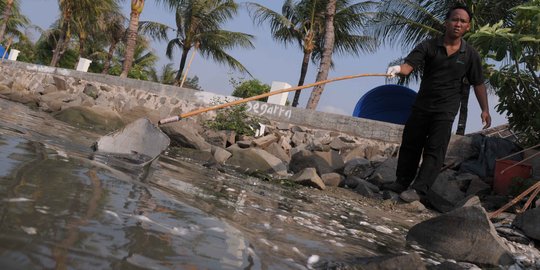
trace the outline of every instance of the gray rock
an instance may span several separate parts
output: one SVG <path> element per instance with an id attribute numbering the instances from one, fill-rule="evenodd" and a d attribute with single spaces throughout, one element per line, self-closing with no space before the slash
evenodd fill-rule
<path id="1" fill-rule="evenodd" d="M 526 211 L 516 216 L 514 220 L 513 225 L 522 230 L 526 236 L 540 241 L 540 208 L 535 208 Z"/>
<path id="2" fill-rule="evenodd" d="M 291 177 L 291 180 L 295 182 L 303 185 L 310 186 L 323 190 L 327 187 L 325 185 L 322 180 L 318 175 L 315 168 L 306 168 L 299 172 L 297 173 Z"/>
<path id="3" fill-rule="evenodd" d="M 257 138 L 252 141 L 253 145 L 264 149 L 265 148 L 271 144 L 277 142 L 279 138 L 275 135 L 274 134 L 270 134 L 265 136 Z"/>
<path id="4" fill-rule="evenodd" d="M 201 150 L 211 150 L 211 145 L 207 142 L 204 139 L 200 134 L 196 132 L 197 127 L 193 127 L 194 123 L 186 121 L 180 121 L 175 123 L 162 126 L 163 132 L 169 136 L 171 140 L 171 144 L 173 145 Z"/>
<path id="5" fill-rule="evenodd" d="M 343 174 L 346 176 L 356 176 L 364 179 L 370 176 L 373 172 L 373 168 L 371 167 L 371 163 L 367 159 L 361 158 L 356 158 L 349 161 L 344 165 Z"/>
<path id="6" fill-rule="evenodd" d="M 388 158 L 373 170 L 372 176 L 367 180 L 374 184 L 378 186 L 382 185 L 382 184 L 394 182 L 396 178 L 397 158 Z"/>
<path id="7" fill-rule="evenodd" d="M 232 156 L 232 154 L 228 151 L 220 147 L 216 146 L 212 146 L 211 152 L 212 152 L 214 158 L 218 164 L 223 164 L 226 160 Z"/>
<path id="8" fill-rule="evenodd" d="M 325 173 L 327 174 L 322 174 L 321 177 L 322 180 L 326 186 L 332 186 L 337 187 L 341 185 L 345 178 L 341 175 L 337 173 Z"/>
<path id="9" fill-rule="evenodd" d="M 461 191 L 457 181 L 449 181 L 444 177 L 438 177 L 427 194 L 427 198 L 430 204 L 437 210 L 441 212 L 447 212 L 453 210 L 459 202 L 465 198 L 465 193 Z"/>
<path id="10" fill-rule="evenodd" d="M 358 181 L 358 184 L 353 190 L 357 193 L 365 197 L 369 198 L 373 198 L 374 196 L 373 190 L 370 188 L 366 181 Z"/>
<path id="11" fill-rule="evenodd" d="M 397 269 L 404 270 L 422 270 L 426 269 L 425 265 L 421 258 L 419 254 L 415 253 L 407 254 L 392 255 L 382 256 L 367 258 L 361 258 L 359 263 L 354 263 L 355 269 L 372 270 L 393 270 Z"/>
<path id="12" fill-rule="evenodd" d="M 334 151 L 328 152 L 320 152 L 316 151 L 300 150 L 300 151 L 292 155 L 290 164 L 289 165 L 289 169 L 295 173 L 299 172 L 304 169 L 310 167 L 314 167 L 319 174 L 323 174 L 333 172 L 339 170 L 343 167 L 343 163 L 338 153 Z"/>
<path id="13" fill-rule="evenodd" d="M 256 148 L 249 148 L 243 149 L 234 145 L 226 149 L 231 152 L 232 156 L 225 163 L 225 164 L 238 167 L 243 170 L 245 169 L 249 171 L 258 171 L 283 176 L 287 175 L 287 169 L 284 163 L 278 158 L 274 156 L 262 149 Z"/>
<path id="14" fill-rule="evenodd" d="M 426 249 L 440 254 L 446 258 L 475 263 L 475 264 L 500 265 L 509 265 L 513 263 L 514 259 L 502 240 L 497 234 L 484 209 L 480 207 L 463 207 L 420 223 L 412 227 L 409 231 L 406 238 L 409 244 L 417 243 Z"/>
<path id="15" fill-rule="evenodd" d="M 87 84 L 84 89 L 83 92 L 85 94 L 94 99 L 97 99 L 99 95 L 99 90 L 95 85 L 91 84 Z"/>
<path id="16" fill-rule="evenodd" d="M 59 112 L 54 113 L 53 116 L 57 119 L 78 127 L 91 130 L 104 132 L 110 132 L 115 131 L 123 127 L 125 124 L 121 117 L 118 113 L 106 108 L 99 106 L 88 107 L 82 106 L 73 106 Z"/>
<path id="17" fill-rule="evenodd" d="M 99 151 L 111 153 L 126 154 L 139 153 L 151 157 L 156 157 L 169 146 L 170 140 L 160 129 L 155 127 L 148 119 L 142 118 L 129 124 L 122 129 L 101 138 L 96 142 L 96 150 Z"/>
<path id="18" fill-rule="evenodd" d="M 289 164 L 290 160 L 290 157 L 283 148 L 281 148 L 279 144 L 275 142 L 274 142 L 265 148 L 263 149 L 265 150 L 271 154 L 277 157 L 281 160 L 286 164 Z"/>

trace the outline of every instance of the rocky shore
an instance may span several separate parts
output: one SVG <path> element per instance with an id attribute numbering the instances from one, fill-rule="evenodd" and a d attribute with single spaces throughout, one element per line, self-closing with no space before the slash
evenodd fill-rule
<path id="1" fill-rule="evenodd" d="M 210 169 L 230 168 L 263 178 L 272 178 L 307 186 L 324 191 L 330 187 L 352 191 L 359 196 L 376 202 L 402 205 L 414 213 L 429 213 L 429 217 L 410 228 L 406 237 L 406 244 L 439 254 L 444 259 L 444 263 L 438 264 L 426 262 L 416 253 L 359 259 L 352 265 L 342 265 L 338 263 L 313 260 L 310 267 L 319 269 L 345 269 L 357 267 L 368 269 L 467 269 L 490 268 L 515 269 L 540 269 L 540 253 L 536 247 L 540 236 L 540 208 L 532 208 L 518 214 L 515 207 L 496 217 L 490 218 L 489 213 L 498 209 L 508 202 L 509 197 L 493 194 L 491 178 L 458 170 L 461 162 L 478 157 L 479 153 L 473 149 L 463 149 L 459 158 L 453 157 L 447 160 L 448 165 L 437 180 L 426 201 L 407 201 L 398 194 L 380 189 L 383 184 L 394 181 L 399 144 L 332 131 L 265 119 L 257 137 L 239 135 L 232 131 L 221 131 L 206 129 L 201 125 L 203 118 L 193 118 L 162 126 L 162 130 L 170 137 L 172 147 L 182 147 L 184 155 L 202 162 Z M 47 81 L 36 81 L 24 84 L 15 79 L 3 77 L 0 81 L 0 97 L 25 104 L 33 108 L 53 114 L 56 118 L 80 127 L 105 133 L 119 128 L 141 117 L 145 117 L 156 123 L 166 112 L 131 103 L 129 97 L 111 91 L 106 87 L 67 78 L 53 77 Z"/>

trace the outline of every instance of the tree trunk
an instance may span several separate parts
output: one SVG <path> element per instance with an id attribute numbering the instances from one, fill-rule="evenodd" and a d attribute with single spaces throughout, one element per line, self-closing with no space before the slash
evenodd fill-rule
<path id="1" fill-rule="evenodd" d="M 179 69 L 176 75 L 175 80 L 173 84 L 175 86 L 180 86 L 182 78 L 182 76 L 185 65 L 190 48 L 183 48 L 183 49 L 180 62 Z"/>
<path id="2" fill-rule="evenodd" d="M 298 86 L 302 86 L 304 83 L 308 68 L 310 58 L 311 54 L 311 51 L 307 52 L 306 50 L 304 53 L 303 60 L 301 68 L 301 72 L 298 84 Z M 297 107 L 299 101 L 301 90 L 296 90 L 295 93 L 294 98 L 292 103 L 292 107 Z"/>
<path id="3" fill-rule="evenodd" d="M 112 42 L 109 48 L 106 60 L 104 64 L 104 67 L 102 71 L 102 74 L 108 74 L 110 68 L 111 62 L 112 59 L 118 43 L 115 41 L 113 42 Z"/>
<path id="4" fill-rule="evenodd" d="M 55 67 L 57 66 L 67 47 L 66 43 L 67 37 L 68 27 L 67 23 L 64 22 L 60 36 L 56 44 L 50 64 L 50 66 Z"/>
<path id="5" fill-rule="evenodd" d="M 125 57 L 123 64 L 122 71 L 120 75 L 121 78 L 126 78 L 132 66 L 138 32 L 139 18 L 142 11 L 144 7 L 144 0 L 131 0 L 131 11 L 129 28 L 128 29 L 126 46 Z"/>
<path id="6" fill-rule="evenodd" d="M 5 33 L 6 31 L 8 22 L 12 14 L 13 2 L 13 0 L 7 0 L 3 15 L 4 20 L 3 21 L 1 26 L 0 27 L 0 42 L 3 42 Z"/>
<path id="7" fill-rule="evenodd" d="M 466 126 L 468 114 L 468 103 L 470 92 L 469 90 L 471 85 L 465 84 L 462 85 L 461 93 L 460 108 L 458 122 L 456 133 L 458 135 L 464 135 L 465 133 Z"/>
<path id="8" fill-rule="evenodd" d="M 326 12 L 325 25 L 324 44 L 322 56 L 319 71 L 317 75 L 316 82 L 326 80 L 331 66 L 332 58 L 332 54 L 334 46 L 335 35 L 334 34 L 334 19 L 336 8 L 336 0 L 329 0 L 327 4 Z M 324 84 L 315 86 L 308 101 L 306 108 L 308 109 L 315 110 L 317 106 L 324 88 Z"/>

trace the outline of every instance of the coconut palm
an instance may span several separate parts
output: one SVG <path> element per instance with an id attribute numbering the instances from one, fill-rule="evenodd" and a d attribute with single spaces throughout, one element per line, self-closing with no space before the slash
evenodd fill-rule
<path id="1" fill-rule="evenodd" d="M 318 74 L 317 75 L 316 81 L 322 81 L 327 79 L 329 71 L 331 66 L 332 58 L 332 53 L 334 49 L 335 33 L 334 22 L 334 18 L 336 14 L 336 0 L 328 0 L 326 9 L 325 20 L 324 42 L 324 46 L 322 52 L 322 57 Z M 306 108 L 308 109 L 315 110 L 318 104 L 321 95 L 324 89 L 324 85 L 317 85 L 313 90 L 307 104 Z"/>
<path id="2" fill-rule="evenodd" d="M 104 13 L 114 8 L 115 4 L 115 0 L 59 0 L 59 6 L 61 14 L 58 25 L 59 25 L 59 30 L 58 39 L 53 54 L 50 65 L 52 66 L 56 66 L 68 47 L 74 31 L 80 35 L 79 40 L 81 37 L 81 33 L 87 33 L 88 27 L 92 28 L 95 27 L 91 22 L 97 18 L 101 18 Z M 84 35 L 83 40 L 87 37 Z"/>
<path id="3" fill-rule="evenodd" d="M 102 74 L 108 74 L 112 59 L 118 45 L 122 41 L 126 35 L 126 30 L 125 23 L 127 20 L 121 13 L 115 12 L 111 12 L 105 16 L 105 25 L 106 23 L 105 37 L 109 44 L 109 46 L 106 58 L 104 61 L 104 65 L 103 67 Z"/>
<path id="4" fill-rule="evenodd" d="M 0 26 L 0 42 L 2 42 L 4 38 L 4 36 L 8 22 L 12 14 L 13 10 L 14 2 L 16 1 L 12 0 L 6 0 L 5 3 L 2 15 L 2 22 Z"/>
<path id="5" fill-rule="evenodd" d="M 151 77 L 152 70 L 157 62 L 158 58 L 150 49 L 150 42 L 142 36 L 138 36 L 133 53 L 133 57 L 132 66 L 127 75 L 130 78 L 138 79 L 143 80 L 150 80 L 152 76 Z M 112 63 L 109 74 L 114 75 L 120 75 L 123 71 L 124 63 L 127 57 L 127 44 L 122 43 L 118 47 L 113 58 Z"/>
<path id="6" fill-rule="evenodd" d="M 125 58 L 123 63 L 122 70 L 120 77 L 124 78 L 128 77 L 128 73 L 129 73 L 133 63 L 133 57 L 135 52 L 135 48 L 138 34 L 139 22 L 139 18 L 144 8 L 145 0 L 131 0 L 131 7 L 130 20 L 126 38 L 126 47 Z"/>
<path id="7" fill-rule="evenodd" d="M 198 51 L 203 57 L 210 58 L 219 63 L 226 64 L 231 68 L 243 72 L 250 74 L 245 67 L 237 60 L 225 51 L 236 47 L 245 48 L 254 48 L 252 42 L 253 36 L 245 33 L 228 31 L 222 29 L 223 25 L 237 13 L 238 9 L 238 5 L 232 0 L 162 0 L 175 12 L 176 20 L 176 27 L 170 27 L 164 24 L 153 22 L 142 22 L 141 27 L 142 31 L 150 34 L 157 38 L 167 39 L 167 31 L 172 29 L 175 33 L 175 37 L 168 41 L 166 52 L 167 56 L 172 59 L 174 49 L 178 47 L 181 51 L 181 57 L 178 71 L 175 80 L 175 85 L 180 86 L 182 79 L 182 74 L 188 74 L 184 70 L 188 54 L 192 48 L 196 52 Z"/>
<path id="8" fill-rule="evenodd" d="M 154 68 L 151 69 L 150 76 L 150 80 L 156 82 L 169 85 L 174 85 L 175 79 L 177 72 L 173 67 L 173 63 L 169 63 L 163 66 L 160 73 Z M 196 76 L 189 78 L 187 78 L 183 87 L 192 89 L 202 91 L 202 89 L 199 85 L 199 78 Z"/>
<path id="9" fill-rule="evenodd" d="M 325 11 L 328 0 L 303 0 L 299 1 L 285 0 L 280 13 L 257 3 L 246 3 L 255 24 L 269 23 L 273 39 L 286 45 L 297 44 L 303 52 L 303 56 L 298 84 L 300 86 L 304 84 L 310 59 L 314 62 L 321 59 L 325 25 Z M 375 39 L 359 34 L 368 18 L 368 11 L 374 4 L 370 2 L 360 2 L 351 4 L 350 0 L 337 0 L 336 5 L 336 13 L 334 17 L 335 39 L 335 53 L 358 55 L 362 52 L 372 52 L 376 46 Z M 292 104 L 293 108 L 297 106 L 301 91 L 296 91 Z"/>
<path id="10" fill-rule="evenodd" d="M 405 51 L 410 50 L 417 44 L 426 39 L 442 35 L 444 31 L 444 17 L 449 8 L 456 3 L 456 1 L 446 0 L 424 0 L 420 1 L 402 0 L 381 0 L 377 9 L 377 13 L 369 29 L 372 35 L 379 39 L 383 44 L 387 44 L 400 48 Z M 473 11 L 474 15 L 471 25 L 470 33 L 474 33 L 482 25 L 496 22 L 507 17 L 512 16 L 508 9 L 527 1 L 525 0 L 511 0 L 507 1 L 487 0 L 481 0 L 477 1 L 469 0 L 461 0 L 460 3 L 465 5 Z M 457 134 L 464 134 L 466 123 L 468 107 L 467 108 L 470 86 L 465 84 L 462 89 L 462 96 Z M 421 70 L 415 70 L 410 78 L 400 78 L 398 84 L 405 84 L 409 82 L 411 78 L 418 80 L 422 71 Z M 470 36 L 466 34 L 465 39 Z"/>
<path id="11" fill-rule="evenodd" d="M 28 18 L 20 13 L 20 4 L 19 0 L 5 0 L 2 6 L 3 10 L 2 14 L 0 18 L 0 42 L 3 42 L 6 35 L 17 38 L 19 40 L 26 39 L 26 35 L 20 30 L 26 28 L 31 24 Z"/>

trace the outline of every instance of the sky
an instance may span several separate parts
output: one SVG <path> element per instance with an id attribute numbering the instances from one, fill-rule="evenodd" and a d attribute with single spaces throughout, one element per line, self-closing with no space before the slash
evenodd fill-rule
<path id="1" fill-rule="evenodd" d="M 269 27 L 262 25 L 254 25 L 246 9 L 241 7 L 237 16 L 224 26 L 225 30 L 247 33 L 255 36 L 254 44 L 255 48 L 250 50 L 242 49 L 227 52 L 242 63 L 255 78 L 266 84 L 271 85 L 273 81 L 284 82 L 296 87 L 299 77 L 303 53 L 297 46 L 290 45 L 286 46 L 271 39 Z M 330 83 L 326 85 L 317 108 L 318 111 L 347 115 L 351 115 L 359 99 L 370 90 L 378 86 L 390 83 L 383 77 L 364 77 Z M 373 53 L 358 56 L 334 54 L 333 59 L 335 66 L 329 73 L 328 79 L 344 76 L 368 73 L 385 73 L 390 62 L 394 60 L 407 55 L 408 51 L 396 44 L 392 46 L 385 46 Z M 189 78 L 196 75 L 199 79 L 199 84 L 205 91 L 225 95 L 231 95 L 233 88 L 230 83 L 230 79 L 252 79 L 247 75 L 238 73 L 225 66 L 204 58 L 200 55 L 196 55 L 188 72 Z M 22 13 L 28 17 L 34 25 L 47 29 L 59 16 L 58 0 L 20 0 Z M 154 0 L 147 0 L 140 21 L 155 21 L 174 27 L 174 15 L 161 5 L 157 5 Z M 482 129 L 482 124 L 480 118 L 480 108 L 473 92 L 469 100 L 469 112 L 466 133 L 474 132 Z M 172 61 L 165 56 L 165 43 L 153 42 L 154 53 L 159 56 L 158 70 L 167 63 L 172 63 L 178 69 L 180 57 L 180 50 L 175 50 Z M 496 112 L 495 107 L 498 101 L 494 94 L 489 94 L 490 111 L 492 118 L 492 127 L 507 123 L 506 118 Z M 280 11 L 284 0 L 251 0 L 251 2 L 257 2 L 275 11 Z M 308 73 L 304 84 L 315 83 L 318 66 L 310 62 Z M 312 89 L 304 89 L 301 95 L 299 107 L 305 108 Z M 124 15 L 129 18 L 129 12 L 130 0 L 122 0 Z M 409 88 L 418 91 L 418 84 L 410 84 Z M 289 92 L 289 99 L 291 102 L 295 92 Z M 238 0 L 242 4 L 244 0 Z"/>

